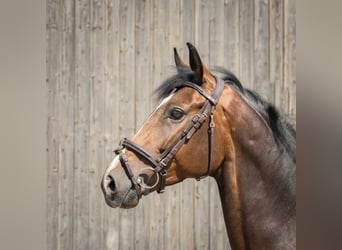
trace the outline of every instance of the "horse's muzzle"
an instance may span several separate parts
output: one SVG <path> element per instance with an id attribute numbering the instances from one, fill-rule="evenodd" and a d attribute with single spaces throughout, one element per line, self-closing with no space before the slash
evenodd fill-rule
<path id="1" fill-rule="evenodd" d="M 108 174 L 109 175 L 104 176 L 101 182 L 101 186 L 104 196 L 107 205 L 113 208 L 118 208 L 116 207 L 125 208 L 132 208 L 136 206 L 139 202 L 139 196 L 135 189 L 131 188 L 129 188 L 125 190 L 118 190 L 117 185 L 115 179 L 112 175 Z"/>

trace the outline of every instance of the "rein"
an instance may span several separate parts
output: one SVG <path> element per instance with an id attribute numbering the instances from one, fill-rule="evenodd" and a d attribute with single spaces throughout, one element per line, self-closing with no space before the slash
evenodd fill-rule
<path id="1" fill-rule="evenodd" d="M 148 162 L 152 167 L 155 174 L 159 174 L 160 178 L 160 186 L 157 192 L 162 194 L 165 190 L 167 169 L 171 161 L 184 144 L 186 144 L 206 120 L 209 116 L 208 138 L 209 136 L 208 157 L 208 165 L 207 172 L 202 176 L 195 179 L 199 180 L 206 177 L 210 174 L 213 153 L 214 137 L 214 130 L 215 126 L 214 119 L 214 113 L 215 109 L 224 87 L 224 83 L 222 79 L 216 78 L 217 83 L 213 91 L 210 95 L 199 86 L 191 82 L 183 82 L 183 80 L 178 80 L 182 82 L 182 87 L 189 87 L 195 89 L 200 94 L 208 100 L 205 103 L 198 113 L 193 117 L 191 123 L 182 132 L 173 143 L 170 144 L 162 153 L 158 158 L 154 156 L 142 147 L 125 137 L 119 144 L 119 148 L 114 151 L 119 156 L 120 162 L 132 184 L 132 186 L 136 191 L 139 197 L 141 197 L 143 193 L 139 187 L 141 183 L 140 178 L 136 179 L 129 165 L 127 156 L 123 150 L 126 148 L 138 155 Z"/>

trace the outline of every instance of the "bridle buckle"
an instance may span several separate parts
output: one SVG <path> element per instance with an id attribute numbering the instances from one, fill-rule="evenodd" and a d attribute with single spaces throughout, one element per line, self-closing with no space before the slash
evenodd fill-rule
<path id="1" fill-rule="evenodd" d="M 158 190 L 156 191 L 159 193 L 164 193 L 165 190 L 166 178 L 167 173 L 165 169 L 162 169 L 159 173 L 161 177 L 160 186 Z"/>
<path id="2" fill-rule="evenodd" d="M 165 168 L 166 168 L 168 163 L 166 162 L 166 158 L 164 158 L 158 163 L 163 167 L 161 168 L 162 170 L 160 173 L 163 171 L 165 171 L 165 175 L 166 173 Z"/>

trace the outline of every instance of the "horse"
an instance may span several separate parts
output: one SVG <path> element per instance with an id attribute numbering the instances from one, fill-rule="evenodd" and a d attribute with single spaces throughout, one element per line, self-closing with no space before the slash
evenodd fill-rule
<path id="1" fill-rule="evenodd" d="M 162 194 L 166 186 L 178 183 L 187 178 L 194 178 L 199 180 L 208 176 L 215 178 L 218 186 L 228 236 L 232 249 L 296 249 L 296 130 L 274 106 L 267 102 L 254 91 L 244 88 L 235 75 L 221 67 L 210 71 L 203 63 L 197 50 L 191 43 L 186 43 L 189 50 L 189 66 L 180 58 L 175 47 L 174 54 L 177 74 L 166 80 L 156 91 L 160 102 L 131 140 L 126 138 L 122 139 L 115 151 L 117 155 L 104 172 L 101 182 L 102 189 L 106 203 L 111 207 L 130 208 L 136 207 L 141 197 L 155 191 Z"/>

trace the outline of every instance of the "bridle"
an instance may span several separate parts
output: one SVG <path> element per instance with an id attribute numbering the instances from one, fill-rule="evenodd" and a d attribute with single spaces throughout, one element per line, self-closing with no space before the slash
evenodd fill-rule
<path id="1" fill-rule="evenodd" d="M 193 117 L 191 122 L 182 132 L 161 154 L 158 159 L 142 147 L 125 137 L 119 144 L 119 148 L 114 151 L 119 156 L 120 162 L 139 197 L 143 196 L 140 187 L 139 189 L 140 184 L 135 177 L 129 165 L 127 156 L 123 150 L 125 148 L 133 152 L 144 159 L 152 166 L 154 173 L 159 174 L 160 178 L 160 185 L 157 191 L 159 193 L 163 193 L 165 189 L 167 169 L 171 161 L 182 146 L 188 142 L 196 131 L 197 131 L 209 116 L 208 139 L 208 165 L 207 172 L 202 176 L 195 179 L 199 180 L 206 177 L 210 174 L 213 153 L 214 137 L 214 130 L 215 126 L 214 119 L 214 114 L 215 108 L 222 93 L 224 86 L 223 80 L 215 77 L 216 79 L 216 86 L 210 95 L 201 87 L 194 83 L 185 81 L 180 79 L 179 81 L 182 81 L 180 88 L 185 87 L 189 87 L 195 89 L 200 94 L 207 99 L 205 103 L 198 113 Z"/>

